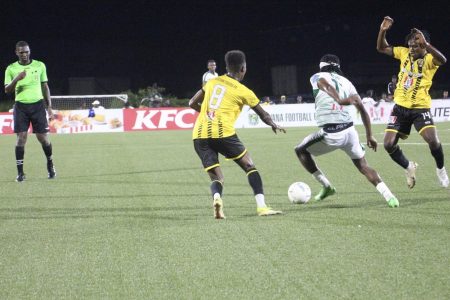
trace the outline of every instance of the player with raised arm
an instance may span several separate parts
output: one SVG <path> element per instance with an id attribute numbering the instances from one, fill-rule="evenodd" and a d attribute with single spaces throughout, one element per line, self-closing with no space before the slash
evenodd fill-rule
<path id="1" fill-rule="evenodd" d="M 386 32 L 392 27 L 393 19 L 387 16 L 381 24 L 377 40 L 377 51 L 392 57 L 400 61 L 400 69 L 398 75 L 397 87 L 394 94 L 394 106 L 384 135 L 384 147 L 394 161 L 405 169 L 408 188 L 414 188 L 416 181 L 416 171 L 418 164 L 407 159 L 398 145 L 399 138 L 405 139 L 409 136 L 413 123 L 416 130 L 428 144 L 436 163 L 436 173 L 441 187 L 448 187 L 449 179 L 444 164 L 444 155 L 441 143 L 438 138 L 437 133 L 430 110 L 431 106 L 431 98 L 429 94 L 429 90 L 432 84 L 432 80 L 438 68 L 447 62 L 445 56 L 431 44 L 428 34 L 415 28 L 407 35 L 405 40 L 407 47 L 389 45 L 386 39 Z"/>
<path id="2" fill-rule="evenodd" d="M 16 53 L 18 61 L 9 65 L 5 72 L 5 93 L 11 93 L 15 92 L 15 102 L 13 115 L 14 123 L 14 131 L 17 135 L 15 152 L 18 174 L 16 178 L 17 183 L 25 180 L 25 174 L 23 168 L 24 154 L 24 150 L 27 139 L 29 126 L 32 125 L 33 131 L 41 144 L 45 155 L 47 159 L 47 164 L 48 178 L 51 179 L 55 178 L 56 174 L 52 158 L 52 145 L 49 140 L 48 135 L 49 128 L 46 113 L 46 108 L 50 119 L 54 118 L 53 117 L 50 92 L 47 82 L 48 82 L 45 64 L 40 61 L 30 59 L 30 49 L 28 43 L 24 41 L 19 41 L 16 45 Z"/>
<path id="3" fill-rule="evenodd" d="M 340 60 L 336 55 L 328 54 L 322 57 L 320 61 L 320 72 L 313 75 L 310 79 L 315 99 L 316 111 L 316 120 L 320 130 L 304 138 L 300 144 L 296 146 L 295 151 L 302 165 L 322 186 L 321 191 L 313 198 L 318 202 L 336 193 L 336 190 L 321 170 L 317 166 L 313 157 L 329 153 L 337 149 L 341 149 L 350 157 L 357 168 L 376 188 L 385 199 L 390 207 L 399 207 L 399 202 L 374 169 L 369 166 L 365 158 L 365 154 L 350 114 L 350 105 L 354 105 L 360 114 L 366 131 L 367 145 L 376 152 L 377 146 L 377 141 L 372 135 L 370 119 L 353 84 L 343 76 L 340 66 Z"/>
<path id="4" fill-rule="evenodd" d="M 286 131 L 275 123 L 270 116 L 259 104 L 259 100 L 253 92 L 241 83 L 247 70 L 245 53 L 238 50 L 233 50 L 226 53 L 225 58 L 227 74 L 208 81 L 202 89 L 197 92 L 189 102 L 189 106 L 199 112 L 193 131 L 193 141 L 195 150 L 211 180 L 211 190 L 213 201 L 214 215 L 216 219 L 224 219 L 222 194 L 224 181 L 224 177 L 221 170 L 218 157 L 219 153 L 227 158 L 235 161 L 247 175 L 248 181 L 254 193 L 257 205 L 257 215 L 266 216 L 281 214 L 281 211 L 274 210 L 266 205 L 261 177 L 247 150 L 238 137 L 234 128 L 234 124 L 244 105 L 248 105 L 256 112 L 263 122 L 271 127 L 274 133 Z"/>

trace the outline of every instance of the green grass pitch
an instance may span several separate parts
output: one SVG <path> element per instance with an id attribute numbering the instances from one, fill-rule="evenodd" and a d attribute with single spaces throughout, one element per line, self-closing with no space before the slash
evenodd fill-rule
<path id="1" fill-rule="evenodd" d="M 382 146 L 384 126 L 373 126 L 379 144 L 379 152 L 367 151 L 367 159 L 399 199 L 401 208 L 392 210 L 341 151 L 317 158 L 319 166 L 337 188 L 337 194 L 323 202 L 293 205 L 287 199 L 287 188 L 293 181 L 305 181 L 316 194 L 320 187 L 300 165 L 293 151 L 294 146 L 316 128 L 288 128 L 287 134 L 274 135 L 270 129 L 244 129 L 237 132 L 249 150 L 263 179 L 267 202 L 275 209 L 283 210 L 283 216 L 257 217 L 255 201 L 245 175 L 232 161 L 221 160 L 225 178 L 224 200 L 226 220 L 213 220 L 208 179 L 193 149 L 190 131 L 145 132 L 110 134 L 52 135 L 54 159 L 58 174 L 55 180 L 47 180 L 44 154 L 34 136 L 29 137 L 25 157 L 26 183 L 15 183 L 14 136 L 0 136 L 0 299 L 69 299 L 78 298 L 101 299 L 418 299 L 444 299 L 450 297 L 450 192 L 437 185 L 434 162 L 427 147 L 415 131 L 401 145 L 408 158 L 419 163 L 416 186 L 412 191 L 407 188 L 403 170 L 391 161 Z M 450 123 L 439 123 L 438 130 L 448 162 L 450 158 Z"/>

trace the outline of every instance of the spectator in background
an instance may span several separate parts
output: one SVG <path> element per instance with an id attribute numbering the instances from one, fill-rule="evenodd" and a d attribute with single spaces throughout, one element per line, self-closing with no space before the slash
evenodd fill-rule
<path id="1" fill-rule="evenodd" d="M 218 74 L 215 72 L 216 68 L 216 64 L 215 60 L 210 59 L 209 61 L 208 59 L 207 65 L 208 71 L 204 73 L 203 77 L 202 78 L 202 86 L 204 86 L 208 80 L 218 77 Z"/>
<path id="2" fill-rule="evenodd" d="M 101 107 L 99 100 L 96 100 L 92 102 L 92 105 L 94 110 L 97 109 L 105 109 L 102 105 Z"/>
<path id="3" fill-rule="evenodd" d="M 301 95 L 298 95 L 296 99 L 296 103 L 299 104 L 303 103 L 303 99 Z"/>
<path id="4" fill-rule="evenodd" d="M 89 118 L 93 118 L 97 121 L 100 122 L 104 122 L 105 118 L 105 108 L 102 106 L 101 106 L 99 101 L 97 100 L 96 100 L 92 102 L 92 106 L 89 110 L 88 116 Z"/>
<path id="5" fill-rule="evenodd" d="M 442 99 L 448 99 L 448 90 L 444 90 L 443 93 Z"/>
<path id="6" fill-rule="evenodd" d="M 394 93 L 396 88 L 397 82 L 397 76 L 395 75 L 393 75 L 390 82 L 388 83 L 387 90 L 387 94 L 389 101 L 392 101 Z"/>
<path id="7" fill-rule="evenodd" d="M 284 95 L 283 94 L 280 98 L 280 103 L 278 104 L 286 104 L 286 96 Z"/>
<path id="8" fill-rule="evenodd" d="M 386 93 L 383 92 L 381 95 L 381 96 L 378 102 L 381 103 L 385 102 L 389 102 L 388 98 Z"/>
<path id="9" fill-rule="evenodd" d="M 267 96 L 263 98 L 261 105 L 271 105 L 274 103 L 269 99 L 271 98 Z"/>
<path id="10" fill-rule="evenodd" d="M 370 104 L 375 105 L 376 103 L 376 102 L 373 97 L 374 93 L 374 91 L 373 90 L 369 90 L 365 93 L 367 94 L 362 98 L 361 102 L 364 104 Z"/>

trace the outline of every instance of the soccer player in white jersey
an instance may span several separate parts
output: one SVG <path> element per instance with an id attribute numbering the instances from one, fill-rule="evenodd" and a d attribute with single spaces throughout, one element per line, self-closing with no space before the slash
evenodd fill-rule
<path id="1" fill-rule="evenodd" d="M 206 83 L 208 81 L 214 78 L 218 77 L 218 73 L 215 72 L 216 68 L 216 64 L 215 60 L 210 59 L 209 61 L 208 59 L 207 65 L 208 71 L 203 74 L 202 81 L 202 85 L 203 87 Z"/>
<path id="2" fill-rule="evenodd" d="M 316 108 L 316 121 L 321 130 L 309 135 L 294 149 L 301 163 L 305 168 L 322 186 L 321 190 L 314 198 L 317 202 L 336 193 L 336 189 L 317 166 L 313 157 L 329 153 L 337 149 L 341 149 L 350 157 L 357 168 L 376 188 L 385 199 L 390 207 L 399 207 L 399 202 L 375 170 L 370 167 L 366 161 L 364 149 L 360 142 L 350 114 L 350 105 L 354 105 L 359 112 L 366 130 L 367 146 L 376 152 L 377 146 L 377 141 L 372 135 L 370 119 L 353 84 L 343 76 L 340 66 L 340 60 L 336 55 L 328 54 L 322 57 L 320 61 L 320 72 L 313 75 L 310 80 L 312 85 Z"/>

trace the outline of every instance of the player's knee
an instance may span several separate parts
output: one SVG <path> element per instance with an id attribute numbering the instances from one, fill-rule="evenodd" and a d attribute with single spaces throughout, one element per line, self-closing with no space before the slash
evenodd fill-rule
<path id="1" fill-rule="evenodd" d="M 430 141 L 429 144 L 428 142 L 430 150 L 436 150 L 440 148 L 441 144 L 438 140 L 432 140 L 434 141 Z"/>
<path id="2" fill-rule="evenodd" d="M 294 150 L 295 150 L 296 155 L 299 157 L 303 154 L 307 153 L 306 149 L 303 145 L 300 145 L 296 146 Z"/>
<path id="3" fill-rule="evenodd" d="M 26 143 L 27 139 L 26 137 L 21 137 L 19 136 L 16 141 L 16 146 L 20 147 L 24 147 Z"/>
<path id="4" fill-rule="evenodd" d="M 392 153 L 396 148 L 396 144 L 395 146 L 394 142 L 390 141 L 384 141 L 384 148 L 388 153 Z"/>

